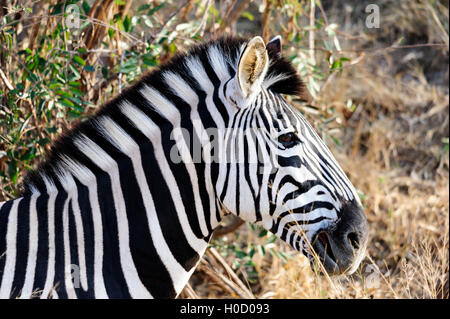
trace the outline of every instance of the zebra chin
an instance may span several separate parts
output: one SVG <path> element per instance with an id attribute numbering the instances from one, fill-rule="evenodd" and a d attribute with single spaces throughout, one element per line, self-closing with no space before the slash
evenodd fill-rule
<path id="1" fill-rule="evenodd" d="M 368 222 L 360 205 L 347 203 L 341 211 L 341 216 L 337 222 L 327 229 L 323 229 L 319 231 L 313 236 L 311 242 L 314 253 L 307 253 L 312 265 L 317 268 L 322 275 L 326 271 L 328 275 L 349 275 L 355 272 L 364 257 L 368 240 Z"/>

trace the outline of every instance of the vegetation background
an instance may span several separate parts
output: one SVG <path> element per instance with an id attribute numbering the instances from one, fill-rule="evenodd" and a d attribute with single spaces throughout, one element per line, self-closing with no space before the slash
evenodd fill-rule
<path id="1" fill-rule="evenodd" d="M 262 35 L 266 41 L 279 33 L 283 38 L 283 53 L 296 65 L 306 84 L 309 94 L 302 100 L 292 100 L 321 134 L 360 193 L 370 225 L 370 242 L 367 255 L 356 274 L 348 277 L 334 278 L 319 275 L 310 269 L 308 260 L 262 229 L 229 220 L 213 240 L 204 258 L 180 298 L 448 298 L 449 248 L 449 4 L 446 0 L 381 1 L 349 0 L 345 1 L 319 0 L 192 0 L 142 1 L 138 0 L 44 1 L 0 0 L 0 201 L 17 197 L 22 176 L 42 159 L 55 136 L 68 129 L 139 77 L 193 43 L 225 34 Z M 379 13 L 379 26 L 373 24 L 377 8 Z"/>

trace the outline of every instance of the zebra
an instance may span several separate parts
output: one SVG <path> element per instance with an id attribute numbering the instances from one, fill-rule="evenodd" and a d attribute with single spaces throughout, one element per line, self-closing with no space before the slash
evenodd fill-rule
<path id="1" fill-rule="evenodd" d="M 195 45 L 149 73 L 99 109 L 95 114 L 77 125 L 54 141 L 47 158 L 25 176 L 20 197 L 0 204 L 0 298 L 175 298 L 180 294 L 206 250 L 213 233 L 226 214 L 233 214 L 248 222 L 263 226 L 313 261 L 319 259 L 323 271 L 333 275 L 354 273 L 364 256 L 368 240 L 368 224 L 357 192 L 310 124 L 282 95 L 300 95 L 305 87 L 294 66 L 282 55 L 279 35 L 267 43 L 259 36 L 249 39 L 227 36 Z"/>

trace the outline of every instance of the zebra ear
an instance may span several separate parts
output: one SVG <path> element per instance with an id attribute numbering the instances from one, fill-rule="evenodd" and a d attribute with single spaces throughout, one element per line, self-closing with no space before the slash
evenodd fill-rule
<path id="1" fill-rule="evenodd" d="M 281 51 L 282 47 L 282 39 L 280 35 L 278 35 L 275 37 L 267 43 L 266 47 L 268 52 L 278 57 L 281 57 L 282 53 Z"/>
<path id="2" fill-rule="evenodd" d="M 265 44 L 263 40 L 260 36 L 256 36 L 249 41 L 242 53 L 239 59 L 238 68 L 236 78 L 241 99 L 244 105 L 238 105 L 239 107 L 248 106 L 259 92 L 263 81 L 269 66 L 269 59 Z"/>

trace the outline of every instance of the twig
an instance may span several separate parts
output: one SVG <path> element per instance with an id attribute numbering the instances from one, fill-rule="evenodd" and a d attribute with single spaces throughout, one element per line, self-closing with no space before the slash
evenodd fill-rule
<path id="1" fill-rule="evenodd" d="M 264 9 L 261 22 L 263 31 L 263 38 L 266 43 L 269 39 L 269 23 L 271 8 L 271 4 L 272 4 L 270 0 L 265 0 L 264 3 Z"/>
<path id="2" fill-rule="evenodd" d="M 238 0 L 233 0 L 233 1 L 230 5 L 225 14 L 223 17 L 223 20 L 221 21 L 225 21 L 227 18 L 228 20 L 228 18 L 231 13 L 231 12 L 237 1 Z"/>
<path id="3" fill-rule="evenodd" d="M 398 299 L 399 298 L 397 294 L 390 283 L 388 281 L 384 275 L 381 271 L 380 269 L 373 259 L 372 259 L 368 254 L 367 257 L 372 264 L 370 265 L 374 265 L 376 269 L 387 285 L 388 287 L 391 291 L 396 299 Z"/>
<path id="4" fill-rule="evenodd" d="M 239 287 L 243 292 L 247 295 L 246 298 L 255 298 L 255 297 L 251 291 L 246 287 L 238 277 L 236 274 L 226 262 L 215 249 L 211 247 L 206 253 L 208 256 L 212 256 L 223 268 L 227 273 Z"/>
<path id="5" fill-rule="evenodd" d="M 14 89 L 14 88 L 6 76 L 1 68 L 0 69 L 0 78 L 1 78 L 3 82 L 10 91 Z"/>
<path id="6" fill-rule="evenodd" d="M 205 8 L 200 25 L 199 26 L 193 33 L 191 36 L 193 36 L 197 34 L 199 31 L 199 35 L 202 36 L 203 36 L 208 14 L 211 4 L 211 0 L 207 0 L 207 4 L 206 4 Z"/>
<path id="7" fill-rule="evenodd" d="M 441 37 L 448 47 L 449 45 L 449 36 L 447 32 L 443 26 L 440 20 L 431 4 L 427 2 L 425 2 L 426 5 L 430 12 L 431 12 L 432 16 L 441 32 L 442 32 L 442 36 Z"/>
<path id="8" fill-rule="evenodd" d="M 187 283 L 183 290 L 183 294 L 189 298 L 194 299 L 200 299 L 200 298 L 195 292 L 189 283 Z"/>
<path id="9" fill-rule="evenodd" d="M 229 294 L 233 296 L 240 296 L 241 298 L 245 298 L 245 296 L 235 284 L 227 278 L 213 270 L 211 266 L 208 262 L 203 259 L 202 259 L 197 269 L 201 271 L 205 274 L 218 285 Z"/>
<path id="10" fill-rule="evenodd" d="M 311 64 L 314 65 L 316 64 L 315 60 L 314 43 L 314 28 L 313 30 L 314 25 L 315 7 L 315 0 L 311 0 L 310 3 L 311 3 L 310 12 L 310 17 L 309 15 L 310 23 L 309 38 L 309 42 L 310 56 Z"/>
<path id="11" fill-rule="evenodd" d="M 237 0 L 239 1 L 235 1 L 233 6 L 231 10 L 229 10 L 229 14 L 225 16 L 220 26 L 219 31 L 222 32 L 236 20 L 240 17 L 242 11 L 246 9 L 251 0 Z"/>
<path id="12" fill-rule="evenodd" d="M 148 44 L 150 44 L 155 40 L 172 18 L 178 14 L 181 10 L 189 4 L 190 0 L 186 0 L 173 12 L 171 13 L 161 26 L 156 33 L 152 35 L 150 40 Z"/>
<path id="13" fill-rule="evenodd" d="M 120 60 L 119 70 L 118 81 L 118 92 L 121 93 L 122 89 L 122 68 L 123 64 L 124 52 L 122 52 Z"/>

